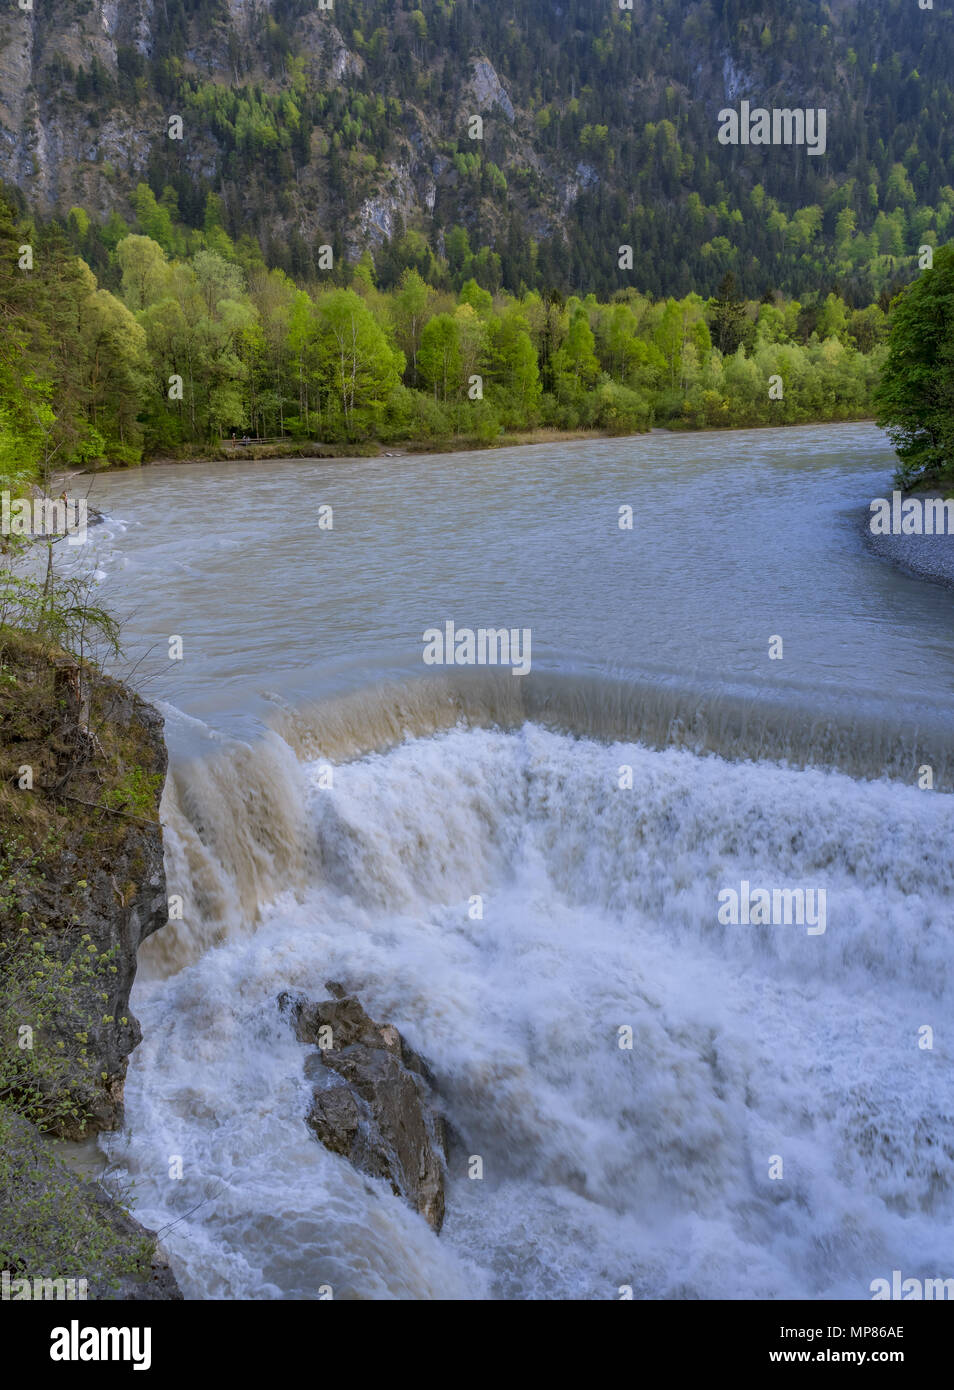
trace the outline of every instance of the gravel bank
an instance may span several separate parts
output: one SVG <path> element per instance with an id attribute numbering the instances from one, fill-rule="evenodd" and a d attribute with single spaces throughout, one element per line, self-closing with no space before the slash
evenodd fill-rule
<path id="1" fill-rule="evenodd" d="M 862 524 L 866 543 L 874 553 L 916 576 L 954 588 L 954 534 L 914 535 L 897 534 L 873 535 L 870 530 L 871 514 L 866 512 Z M 939 494 L 923 494 L 922 497 L 935 496 Z"/>

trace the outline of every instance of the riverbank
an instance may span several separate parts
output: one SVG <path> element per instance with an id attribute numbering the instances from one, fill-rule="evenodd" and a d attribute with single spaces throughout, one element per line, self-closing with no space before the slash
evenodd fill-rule
<path id="1" fill-rule="evenodd" d="M 894 534 L 874 535 L 870 528 L 871 515 L 866 515 L 862 526 L 867 546 L 872 553 L 912 576 L 954 589 L 954 534 Z M 905 494 L 906 498 L 911 497 L 944 496 L 943 490 L 932 494 Z"/>
<path id="2" fill-rule="evenodd" d="M 319 442 L 296 443 L 291 440 L 261 444 L 225 444 L 216 449 L 184 452 L 180 455 L 158 455 L 142 460 L 140 467 L 149 468 L 182 464 L 300 459 L 351 461 L 364 458 L 398 458 L 423 455 L 489 451 L 546 445 L 557 446 L 566 443 L 641 438 L 648 434 L 683 435 L 730 435 L 753 430 L 789 430 L 807 427 L 875 423 L 869 413 L 835 420 L 816 420 L 778 423 L 759 422 L 735 425 L 699 425 L 672 422 L 631 433 L 590 429 L 562 430 L 542 428 L 503 434 L 489 440 L 472 436 L 406 441 L 392 444 L 381 441 L 338 445 Z M 72 470 L 69 476 L 105 473 L 138 465 L 119 464 Z"/>
<path id="3" fill-rule="evenodd" d="M 158 810 L 168 759 L 160 715 L 131 689 L 99 673 L 89 662 L 39 636 L 0 626 L 0 1266 L 16 1278 L 87 1279 L 92 1297 L 173 1298 L 180 1296 L 153 1232 L 140 1225 L 108 1189 L 79 1181 L 44 1135 L 72 1141 L 122 1126 L 126 1061 L 143 1036 L 129 1005 L 141 941 L 165 925 L 169 914 Z"/>
<path id="4" fill-rule="evenodd" d="M 297 443 L 289 439 L 275 443 L 257 444 L 223 444 L 220 448 L 184 454 L 179 456 L 162 455 L 143 460 L 142 467 L 204 462 L 265 461 L 272 459 L 291 459 L 346 460 L 387 457 L 396 458 L 414 455 L 467 452 L 622 437 L 607 431 L 580 430 L 568 431 L 538 429 L 499 436 L 491 441 L 469 436 L 447 439 L 414 440 L 391 444 L 380 441 L 338 445 L 315 442 Z M 89 473 L 109 471 L 101 468 L 90 468 L 82 471 Z"/>

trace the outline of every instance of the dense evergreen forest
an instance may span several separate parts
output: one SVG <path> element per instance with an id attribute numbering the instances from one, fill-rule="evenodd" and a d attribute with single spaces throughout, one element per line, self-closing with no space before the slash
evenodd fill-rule
<path id="1" fill-rule="evenodd" d="M 332 0 L 266 0 L 239 6 L 230 0 L 130 0 L 114 14 L 98 0 L 60 0 L 32 16 L 32 62 L 8 69 L 21 84 L 21 103 L 5 123 L 19 133 L 20 157 L 0 140 L 0 175 L 43 213 L 79 204 L 98 222 L 115 209 L 130 217 L 140 183 L 188 230 L 204 227 L 210 193 L 217 198 L 225 232 L 258 240 L 267 264 L 305 281 L 319 272 L 319 247 L 331 244 L 339 267 L 373 250 L 381 290 L 395 289 L 409 266 L 441 289 L 457 289 L 471 275 L 484 290 L 611 296 L 627 286 L 660 296 L 712 295 L 729 271 L 746 297 L 834 291 L 861 308 L 911 277 L 918 246 L 947 240 L 954 214 L 954 140 L 949 79 L 954 66 L 954 25 L 945 6 L 921 9 L 917 0 L 632 0 L 631 10 L 612 0 Z M 828 142 L 821 158 L 801 148 L 724 146 L 716 138 L 719 109 L 744 98 L 756 105 L 826 109 Z M 15 15 L 0 22 L 0 51 L 12 56 L 24 21 Z M 87 250 L 94 274 L 106 273 L 109 247 L 93 241 Z M 633 247 L 633 270 L 620 274 L 618 246 Z M 182 120 L 182 138 L 167 138 L 170 112 Z M 471 114 L 483 115 L 482 139 L 472 138 Z"/>

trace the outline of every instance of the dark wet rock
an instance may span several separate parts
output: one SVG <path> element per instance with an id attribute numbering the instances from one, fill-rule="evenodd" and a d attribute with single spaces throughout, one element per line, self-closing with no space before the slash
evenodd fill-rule
<path id="1" fill-rule="evenodd" d="M 446 1127 L 433 1102 L 433 1076 L 423 1059 L 407 1044 L 395 1027 L 372 1020 L 356 997 L 335 981 L 325 985 L 333 998 L 318 1002 L 283 994 L 279 1000 L 280 1009 L 292 1019 L 299 1040 L 316 1048 L 306 1060 L 306 1076 L 315 1083 L 314 1100 L 306 1121 L 319 1139 L 331 1152 L 345 1156 L 361 1171 L 389 1181 L 394 1192 L 421 1214 L 438 1233 L 443 1222 L 446 1161 Z"/>

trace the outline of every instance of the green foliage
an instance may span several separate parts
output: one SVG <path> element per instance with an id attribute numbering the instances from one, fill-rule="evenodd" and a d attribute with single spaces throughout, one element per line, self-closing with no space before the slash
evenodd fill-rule
<path id="1" fill-rule="evenodd" d="M 119 654 L 119 628 L 114 618 L 92 600 L 96 582 L 86 573 L 58 575 L 52 561 L 52 547 L 56 542 L 46 541 L 48 549 L 48 563 L 45 577 L 40 579 L 13 566 L 0 567 L 0 632 L 7 627 L 35 635 L 53 650 L 68 652 L 80 661 Z"/>
<path id="2" fill-rule="evenodd" d="M 116 785 L 105 792 L 103 799 L 105 805 L 111 808 L 133 814 L 145 819 L 154 819 L 157 800 L 164 778 L 162 774 L 148 774 L 142 767 L 134 767 L 128 771 Z"/>
<path id="3" fill-rule="evenodd" d="M 11 207 L 0 198 L 0 317 L 4 326 L 0 341 L 0 485 L 14 490 L 31 477 L 45 477 L 53 467 L 99 460 L 117 448 L 136 461 L 142 437 L 138 422 L 145 365 L 145 339 L 134 319 L 111 293 L 100 287 L 88 266 L 74 256 L 55 227 L 39 228 L 17 220 Z M 32 247 L 33 270 L 21 268 L 20 246 Z M 75 208 L 69 217 L 74 228 L 83 225 Z"/>
<path id="4" fill-rule="evenodd" d="M 900 487 L 933 484 L 954 485 L 954 246 L 948 244 L 935 252 L 932 269 L 923 271 L 893 306 L 887 356 L 882 377 L 875 394 L 879 423 L 886 428 L 900 460 L 897 478 Z"/>
<path id="5" fill-rule="evenodd" d="M 87 1279 L 93 1286 L 93 1296 L 108 1297 L 120 1288 L 122 1278 L 147 1279 L 155 1252 L 155 1241 L 151 1236 L 127 1234 L 109 1215 L 109 1208 L 84 1191 L 60 1165 L 54 1153 L 25 1130 L 5 1106 L 0 1103 L 0 1266 L 14 1278 Z"/>
<path id="6" fill-rule="evenodd" d="M 16 283 L 10 395 L 0 406 L 0 467 L 23 478 L 46 468 L 68 432 L 73 462 L 125 461 L 142 446 L 151 453 L 215 449 L 232 436 L 359 446 L 368 440 L 496 440 L 502 431 L 525 431 L 538 426 L 618 432 L 664 423 L 683 428 L 856 418 L 870 412 L 870 393 L 884 350 L 886 317 L 879 303 L 856 307 L 834 292 L 792 300 L 767 293 L 760 303 L 743 297 L 733 271 L 724 272 L 713 299 L 693 293 L 655 301 L 633 289 L 618 290 L 612 299 L 503 291 L 502 256 L 485 245 L 475 251 L 464 227 L 452 227 L 442 258 L 418 231 L 398 231 L 376 259 L 367 254 L 306 287 L 232 241 L 222 227 L 225 206 L 212 194 L 204 202 L 203 231 L 190 234 L 173 215 L 174 196 L 156 199 L 140 189 L 139 215 L 163 240 L 135 232 L 121 238 L 107 259 L 120 297 L 100 286 L 86 263 L 67 265 L 62 282 L 83 306 L 69 377 L 47 380 L 23 370 L 26 345 L 52 336 Z M 809 244 L 821 223 L 810 209 L 786 225 Z M 69 224 L 90 243 L 95 225 L 74 208 Z M 783 379 L 782 398 L 768 397 L 769 376 Z M 660 127 L 661 149 L 671 151 L 674 130 Z M 840 236 L 848 236 L 854 223 L 839 215 Z M 24 611 L 36 594 L 23 590 Z M 429 395 L 426 405 L 404 392 Z"/>
<path id="7" fill-rule="evenodd" d="M 405 364 L 404 354 L 389 343 L 387 335 L 357 293 L 352 290 L 339 290 L 321 296 L 315 307 L 315 351 L 319 377 L 325 389 L 324 414 L 333 436 L 342 432 L 347 439 L 367 438 L 381 432 L 388 395 L 398 386 Z"/>
<path id="8" fill-rule="evenodd" d="M 423 331 L 418 362 L 422 382 L 433 391 L 435 398 L 446 403 L 449 397 L 455 398 L 459 395 L 462 384 L 462 362 L 460 340 L 460 326 L 453 315 L 445 313 L 434 316 L 428 321 Z"/>
<path id="9" fill-rule="evenodd" d="M 88 934 L 79 935 L 74 947 L 64 950 L 63 942 L 43 924 L 25 916 L 18 930 L 0 936 L 0 1107 L 6 1104 L 43 1129 L 83 1131 L 91 1097 L 99 1084 L 89 1050 L 91 1020 L 101 1018 L 117 951 L 99 952 Z M 30 879 L 41 875 L 40 859 L 15 841 L 0 852 L 0 899 L 7 914 L 30 890 Z"/>

